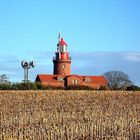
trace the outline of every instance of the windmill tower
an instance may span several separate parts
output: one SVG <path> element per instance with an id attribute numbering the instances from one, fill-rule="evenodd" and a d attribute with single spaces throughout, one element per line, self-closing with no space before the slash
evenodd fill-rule
<path id="1" fill-rule="evenodd" d="M 21 65 L 24 70 L 24 78 L 23 82 L 26 83 L 28 83 L 30 81 L 29 78 L 29 72 L 28 72 L 30 68 L 34 68 L 35 66 L 35 62 L 33 61 L 29 62 L 25 61 L 23 61 L 22 60 Z"/>

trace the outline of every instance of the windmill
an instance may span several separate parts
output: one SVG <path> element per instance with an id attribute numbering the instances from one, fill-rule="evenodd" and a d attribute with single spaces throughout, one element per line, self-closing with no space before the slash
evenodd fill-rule
<path id="1" fill-rule="evenodd" d="M 35 66 L 35 62 L 33 61 L 29 62 L 25 61 L 23 61 L 22 60 L 21 65 L 24 70 L 24 80 L 23 81 L 24 83 L 28 83 L 29 81 L 29 72 L 28 72 L 30 68 L 34 68 Z"/>

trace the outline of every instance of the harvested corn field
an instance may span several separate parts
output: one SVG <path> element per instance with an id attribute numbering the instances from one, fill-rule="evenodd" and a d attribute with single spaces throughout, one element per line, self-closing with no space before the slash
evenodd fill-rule
<path id="1" fill-rule="evenodd" d="M 100 140 L 104 139 L 111 140 L 117 139 L 118 140 L 140 140 L 140 92 L 113 91 L 69 91 L 59 90 L 53 91 L 49 90 L 47 91 L 0 91 L 0 139 L 3 140 L 67 140 Z"/>

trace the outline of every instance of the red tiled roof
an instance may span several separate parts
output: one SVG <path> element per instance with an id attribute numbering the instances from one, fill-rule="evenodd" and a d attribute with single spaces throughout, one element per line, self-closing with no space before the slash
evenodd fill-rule
<path id="1" fill-rule="evenodd" d="M 38 79 L 42 82 L 46 82 L 44 81 L 48 82 L 46 81 L 51 82 L 58 82 L 57 79 L 59 77 L 65 78 L 64 77 L 63 75 L 54 75 L 44 74 L 40 74 L 38 75 L 37 76 L 36 80 L 38 80 Z"/>
<path id="2" fill-rule="evenodd" d="M 104 76 L 91 76 L 93 82 L 98 83 L 107 83 L 108 82 Z"/>
<path id="3" fill-rule="evenodd" d="M 72 75 L 67 76 L 67 78 L 76 77 L 82 80 L 82 77 L 78 75 L 74 74 Z"/>
<path id="4" fill-rule="evenodd" d="M 36 81 L 37 80 L 39 79 L 39 81 L 43 82 L 47 81 L 45 82 L 49 81 L 47 82 L 58 82 L 57 79 L 58 77 L 67 78 L 76 77 L 82 80 L 82 82 L 85 78 L 89 78 L 90 79 L 92 83 L 101 84 L 106 84 L 107 82 L 106 78 L 103 76 L 87 76 L 75 75 L 77 74 L 73 75 L 66 76 L 64 75 L 52 75 L 44 74 L 41 74 L 37 75 Z"/>
<path id="5" fill-rule="evenodd" d="M 79 78 L 83 80 L 86 78 L 88 78 L 92 81 L 91 82 L 99 84 L 97 83 L 107 83 L 108 82 L 104 76 L 88 76 L 76 75 L 72 75 L 68 77 L 74 77 L 74 76 Z"/>

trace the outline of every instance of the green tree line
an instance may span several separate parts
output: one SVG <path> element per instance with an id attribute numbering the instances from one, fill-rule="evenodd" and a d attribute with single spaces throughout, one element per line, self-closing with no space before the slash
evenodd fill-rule
<path id="1" fill-rule="evenodd" d="M 0 90 L 65 90 L 63 89 L 68 90 L 94 90 L 96 89 L 86 86 L 70 86 L 66 88 L 61 87 L 57 87 L 45 86 L 40 83 L 16 83 L 10 84 L 12 83 L 8 84 L 5 83 L 1 84 L 0 85 Z M 140 91 L 140 87 L 133 85 L 132 85 L 128 87 L 124 90 L 127 90 Z M 109 89 L 103 86 L 102 86 L 97 90 L 112 90 L 110 89 Z M 123 89 L 119 89 L 117 90 L 121 90 Z"/>

